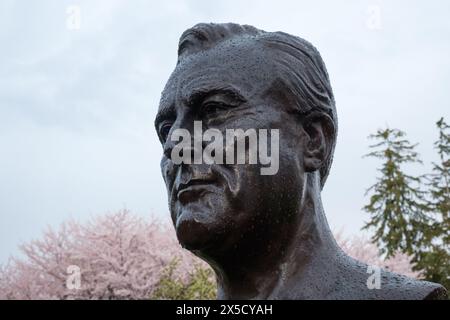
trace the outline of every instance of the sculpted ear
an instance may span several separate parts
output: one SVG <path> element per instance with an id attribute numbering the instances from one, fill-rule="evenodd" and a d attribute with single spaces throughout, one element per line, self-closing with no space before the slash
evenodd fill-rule
<path id="1" fill-rule="evenodd" d="M 329 158 L 331 155 L 335 138 L 335 127 L 333 121 L 329 115 L 323 112 L 313 112 L 305 117 L 303 120 L 303 128 L 307 135 L 306 137 L 303 154 L 305 171 L 312 172 L 320 169 Z"/>

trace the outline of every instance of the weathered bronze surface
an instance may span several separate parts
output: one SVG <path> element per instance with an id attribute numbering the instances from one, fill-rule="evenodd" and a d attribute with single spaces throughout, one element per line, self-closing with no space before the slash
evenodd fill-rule
<path id="1" fill-rule="evenodd" d="M 321 200 L 321 191 L 330 169 L 337 135 L 337 118 L 334 98 L 327 71 L 318 51 L 308 42 L 298 37 L 280 32 L 265 32 L 249 25 L 225 24 L 199 24 L 184 32 L 179 42 L 178 62 L 164 89 L 155 123 L 164 151 L 161 163 L 162 173 L 167 186 L 170 212 L 180 244 L 209 263 L 216 273 L 219 299 L 433 299 L 445 297 L 445 289 L 437 284 L 413 279 L 383 270 L 379 289 L 368 289 L 367 282 L 370 276 L 367 265 L 348 256 L 337 245 L 327 223 Z M 204 129 L 215 128 L 223 132 L 227 129 L 279 129 L 279 171 L 273 175 L 260 175 L 260 164 L 176 164 L 171 161 L 171 153 L 176 143 L 168 137 L 178 127 L 192 132 L 195 120 L 202 121 Z"/>

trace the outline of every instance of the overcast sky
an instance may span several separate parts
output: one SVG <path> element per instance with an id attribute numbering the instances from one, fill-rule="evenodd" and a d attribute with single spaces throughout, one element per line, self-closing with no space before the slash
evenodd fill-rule
<path id="1" fill-rule="evenodd" d="M 0 262 L 4 262 L 10 254 L 17 254 L 18 244 L 38 236 L 47 225 L 56 227 L 70 217 L 83 221 L 91 216 L 125 207 L 142 216 L 155 215 L 168 217 L 165 188 L 159 170 L 161 149 L 152 125 L 161 91 L 175 65 L 178 39 L 184 30 L 199 22 L 233 22 L 249 24 L 268 31 L 283 31 L 306 38 L 318 48 L 327 66 L 336 99 L 340 128 L 334 164 L 323 193 L 324 205 L 333 230 L 344 228 L 347 234 L 358 234 L 367 216 L 360 208 L 365 204 L 364 191 L 375 181 L 377 161 L 361 158 L 367 151 L 369 134 L 386 125 L 403 129 L 413 142 L 420 142 L 419 150 L 425 163 L 434 159 L 432 145 L 436 137 L 434 123 L 441 115 L 449 119 L 450 49 L 450 1 L 315 1 L 138 1 L 75 1 L 17 1 L 1 0 L 0 5 Z M 74 11 L 66 11 L 70 5 L 78 6 L 81 14 L 79 29 L 72 19 Z"/>

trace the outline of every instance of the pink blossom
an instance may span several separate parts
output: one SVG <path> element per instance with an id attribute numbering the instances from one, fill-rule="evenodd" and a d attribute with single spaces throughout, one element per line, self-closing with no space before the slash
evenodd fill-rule
<path id="1" fill-rule="evenodd" d="M 125 209 L 116 213 L 101 215 L 86 223 L 71 221 L 64 223 L 56 230 L 48 228 L 40 238 L 20 246 L 25 258 L 11 258 L 7 264 L 0 267 L 0 299 L 148 299 L 157 285 L 163 271 L 174 259 L 179 260 L 174 276 L 187 282 L 196 263 L 208 269 L 206 264 L 186 250 L 182 249 L 178 243 L 172 227 L 153 217 L 145 219 L 133 215 Z M 419 275 L 411 271 L 411 265 L 408 257 L 400 254 L 386 261 L 380 258 L 376 247 L 363 237 L 345 238 L 338 234 L 337 239 L 342 248 L 351 256 L 366 263 L 387 268 L 392 271 L 414 277 Z M 80 272 L 80 288 L 75 288 L 67 285 L 69 277 L 68 266 L 76 266 Z"/>

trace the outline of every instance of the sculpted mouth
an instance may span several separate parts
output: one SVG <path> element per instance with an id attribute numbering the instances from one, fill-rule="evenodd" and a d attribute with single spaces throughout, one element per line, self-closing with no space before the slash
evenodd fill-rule
<path id="1" fill-rule="evenodd" d="M 197 200 L 200 197 L 204 194 L 211 191 L 211 190 L 214 185 L 215 180 L 192 180 L 187 183 L 182 183 L 178 186 L 176 190 L 176 194 L 177 198 L 182 204 Z"/>

